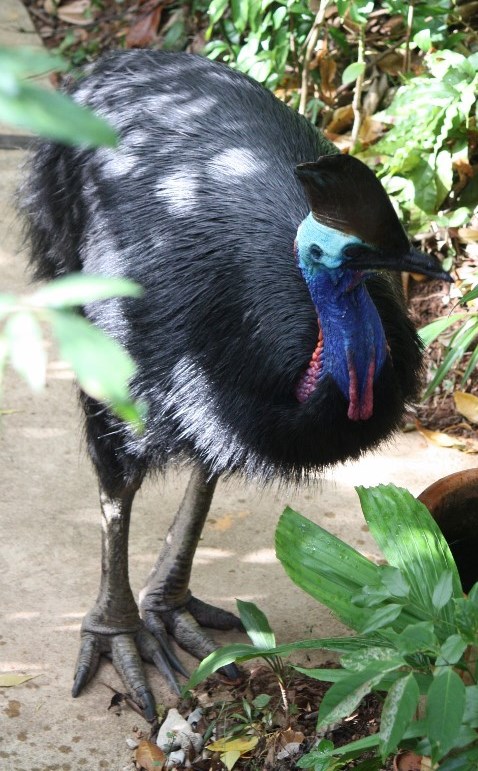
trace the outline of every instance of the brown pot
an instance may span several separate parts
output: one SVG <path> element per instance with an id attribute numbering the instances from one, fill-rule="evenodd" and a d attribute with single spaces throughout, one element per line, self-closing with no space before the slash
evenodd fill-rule
<path id="1" fill-rule="evenodd" d="M 402 751 L 394 758 L 393 765 L 394 771 L 430 771 L 432 768 L 430 758 L 424 756 L 420 756 L 411 751 Z"/>
<path id="2" fill-rule="evenodd" d="M 478 578 L 478 468 L 452 474 L 438 480 L 427 488 L 418 496 L 419 500 L 427 506 L 442 531 L 455 559 L 465 592 L 469 591 Z"/>

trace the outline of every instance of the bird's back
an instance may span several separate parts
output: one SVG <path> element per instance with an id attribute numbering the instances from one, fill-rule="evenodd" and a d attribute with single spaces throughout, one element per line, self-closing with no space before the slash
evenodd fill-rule
<path id="1" fill-rule="evenodd" d="M 296 165 L 336 151 L 312 126 L 255 82 L 217 63 L 185 54 L 136 51 L 107 56 L 73 89 L 74 97 L 108 119 L 120 133 L 118 150 L 41 147 L 34 160 L 28 208 L 38 274 L 46 276 L 80 268 L 89 273 L 126 276 L 139 282 L 146 292 L 140 300 L 115 299 L 86 308 L 87 315 L 127 346 L 139 365 L 139 373 L 133 384 L 134 393 L 148 402 L 149 414 L 145 435 L 136 437 L 110 417 L 111 430 L 122 432 L 125 451 L 154 467 L 179 454 L 198 456 L 217 473 L 239 468 L 251 473 L 294 475 L 354 455 L 377 443 L 395 427 L 406 399 L 415 391 L 420 357 L 418 345 L 395 283 L 385 276 L 371 281 L 371 292 L 382 318 L 392 357 L 376 384 L 374 416 L 369 420 L 352 423 L 347 417 L 347 405 L 332 381 L 301 405 L 294 394 L 298 380 L 306 367 L 317 340 L 317 315 L 294 258 L 294 241 L 299 224 L 308 213 L 305 195 L 294 173 Z"/>

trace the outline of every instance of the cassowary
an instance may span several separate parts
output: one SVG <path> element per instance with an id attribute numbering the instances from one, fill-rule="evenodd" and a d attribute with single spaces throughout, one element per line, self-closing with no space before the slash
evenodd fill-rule
<path id="1" fill-rule="evenodd" d="M 103 523 L 102 573 L 98 599 L 84 620 L 73 692 L 75 697 L 94 674 L 101 654 L 106 652 L 150 719 L 154 714 L 154 701 L 142 671 L 141 658 L 154 662 L 174 685 L 173 670 L 184 671 L 168 643 L 168 635 L 200 659 L 216 647 L 200 627 L 229 628 L 238 625 L 237 618 L 192 596 L 188 586 L 192 562 L 218 476 L 238 471 L 265 481 L 277 477 L 298 481 L 311 472 L 371 449 L 398 426 L 406 402 L 417 394 L 421 361 L 420 345 L 403 303 L 397 271 L 406 270 L 443 277 L 438 261 L 413 249 L 380 182 L 362 162 L 339 153 L 312 125 L 248 77 L 195 55 L 130 51 L 107 55 L 71 88 L 74 98 L 110 121 L 120 137 L 118 149 L 84 149 L 44 141 L 33 154 L 24 202 L 36 278 L 53 278 L 73 271 L 134 279 L 145 289 L 141 299 L 119 298 L 88 305 L 83 311 L 89 319 L 126 347 L 139 365 L 130 390 L 148 406 L 145 430 L 140 436 L 101 405 L 83 394 L 88 449 L 98 476 Z M 162 469 L 172 459 L 189 461 L 194 468 L 183 501 L 137 606 L 129 585 L 127 555 L 128 526 L 134 497 L 148 471 Z"/>

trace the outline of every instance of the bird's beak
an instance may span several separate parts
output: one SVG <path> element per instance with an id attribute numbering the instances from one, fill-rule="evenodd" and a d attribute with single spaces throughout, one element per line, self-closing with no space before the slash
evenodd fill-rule
<path id="1" fill-rule="evenodd" d="M 383 269 L 388 270 L 421 274 L 450 282 L 454 282 L 449 273 L 442 268 L 441 264 L 437 258 L 431 254 L 427 254 L 411 247 L 409 252 L 398 257 L 392 257 L 383 255 L 378 252 L 371 252 L 367 254 L 362 253 L 353 257 L 353 261 L 350 266 L 354 269 L 367 270 Z"/>

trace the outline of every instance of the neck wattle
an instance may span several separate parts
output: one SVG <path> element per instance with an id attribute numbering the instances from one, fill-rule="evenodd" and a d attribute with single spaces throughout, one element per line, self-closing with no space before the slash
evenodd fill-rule
<path id="1" fill-rule="evenodd" d="M 348 403 L 348 419 L 355 421 L 369 419 L 373 413 L 373 385 L 382 368 L 387 356 L 387 345 L 382 324 L 377 310 L 360 275 L 355 271 L 339 269 L 334 270 L 324 269 L 311 271 L 300 267 L 317 313 L 319 330 L 317 344 L 309 363 L 296 388 L 296 396 L 299 402 L 304 402 L 311 396 L 317 385 L 325 376 L 331 376 Z"/>

